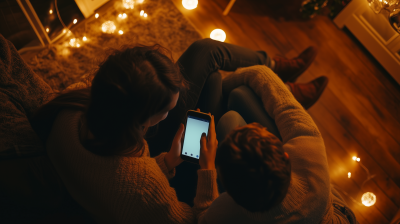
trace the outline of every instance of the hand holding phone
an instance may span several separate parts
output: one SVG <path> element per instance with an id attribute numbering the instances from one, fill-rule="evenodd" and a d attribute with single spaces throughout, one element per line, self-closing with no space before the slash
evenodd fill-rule
<path id="1" fill-rule="evenodd" d="M 213 169 L 214 165 L 215 156 L 217 145 L 218 143 L 216 139 L 215 128 L 214 120 L 210 113 L 206 114 L 201 112 L 198 108 L 196 111 L 190 109 L 187 113 L 186 127 L 184 135 L 184 140 L 182 144 L 183 145 L 181 153 L 181 157 L 183 160 L 195 163 L 200 164 L 202 169 Z M 202 139 L 202 133 L 204 133 L 208 136 Z"/>
<path id="2" fill-rule="evenodd" d="M 218 142 L 216 138 L 215 127 L 214 117 L 215 116 L 211 115 L 211 120 L 209 128 L 208 136 L 207 137 L 204 133 L 202 136 L 200 142 L 200 158 L 199 162 L 201 169 L 207 169 L 211 170 L 215 169 L 215 163 L 216 151 L 218 146 Z"/>

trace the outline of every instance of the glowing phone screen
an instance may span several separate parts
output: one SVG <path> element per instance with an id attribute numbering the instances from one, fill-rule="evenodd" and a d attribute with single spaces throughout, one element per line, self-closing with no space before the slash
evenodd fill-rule
<path id="1" fill-rule="evenodd" d="M 204 119 L 192 116 L 188 116 L 183 146 L 182 153 L 183 155 L 197 159 L 199 159 L 200 155 L 200 139 L 203 132 L 207 134 L 208 136 L 209 122 L 209 121 Z"/>

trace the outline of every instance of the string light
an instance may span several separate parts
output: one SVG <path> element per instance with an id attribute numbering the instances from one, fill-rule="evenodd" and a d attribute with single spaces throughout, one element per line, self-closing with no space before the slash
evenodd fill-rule
<path id="1" fill-rule="evenodd" d="M 367 192 L 363 194 L 361 198 L 362 204 L 363 204 L 367 207 L 369 207 L 375 204 L 376 202 L 376 195 L 371 192 Z"/>
<path id="2" fill-rule="evenodd" d="M 127 9 L 133 9 L 134 7 L 134 0 L 122 0 L 123 6 L 124 7 Z"/>
<path id="3" fill-rule="evenodd" d="M 141 4 L 145 1 L 143 0 L 136 0 L 136 3 Z"/>
<path id="4" fill-rule="evenodd" d="M 348 178 L 351 178 L 351 172 L 348 172 Z"/>
<path id="5" fill-rule="evenodd" d="M 99 14 L 97 12 L 95 15 L 96 20 L 99 16 Z"/>
<path id="6" fill-rule="evenodd" d="M 122 32 L 124 31 L 120 30 L 117 32 L 121 35 L 124 33 Z"/>
<path id="7" fill-rule="evenodd" d="M 83 41 L 87 41 L 87 39 L 85 35 L 82 39 Z"/>
<path id="8" fill-rule="evenodd" d="M 49 28 L 46 28 L 46 32 L 49 33 Z"/>
<path id="9" fill-rule="evenodd" d="M 116 27 L 113 21 L 107 21 L 103 23 L 101 28 L 104 33 L 108 33 L 109 34 L 114 33 L 114 32 L 116 28 Z"/>
<path id="10" fill-rule="evenodd" d="M 357 158 L 358 157 L 354 156 L 352 158 L 355 162 Z"/>
<path id="11" fill-rule="evenodd" d="M 140 12 L 140 16 L 143 16 L 144 12 L 144 10 L 141 10 Z"/>
<path id="12" fill-rule="evenodd" d="M 63 29 L 63 33 L 66 33 L 68 31 L 65 29 Z"/>
<path id="13" fill-rule="evenodd" d="M 143 13 L 145 14 L 142 16 L 146 18 L 147 17 L 147 13 Z"/>
<path id="14" fill-rule="evenodd" d="M 182 3 L 183 7 L 189 10 L 191 10 L 196 8 L 198 4 L 198 0 L 182 0 Z"/>
<path id="15" fill-rule="evenodd" d="M 79 43 L 78 43 L 76 38 L 72 38 L 71 40 L 70 38 L 69 45 L 72 47 L 79 47 L 80 46 Z"/>
<path id="16" fill-rule="evenodd" d="M 79 49 L 80 45 L 79 43 L 75 45 L 77 46 L 75 47 L 78 47 Z"/>
<path id="17" fill-rule="evenodd" d="M 54 11 L 50 9 L 49 12 L 49 14 L 52 14 L 53 12 Z"/>
<path id="18" fill-rule="evenodd" d="M 127 18 L 127 14 L 125 13 L 121 14 L 119 14 L 118 17 L 122 19 L 123 19 Z"/>
<path id="19" fill-rule="evenodd" d="M 74 19 L 73 22 L 73 24 L 76 24 L 77 23 L 77 19 Z"/>
<path id="20" fill-rule="evenodd" d="M 223 42 L 225 41 L 226 37 L 226 36 L 225 32 L 221 29 L 215 29 L 211 32 L 210 37 L 212 39 L 217 40 Z"/>

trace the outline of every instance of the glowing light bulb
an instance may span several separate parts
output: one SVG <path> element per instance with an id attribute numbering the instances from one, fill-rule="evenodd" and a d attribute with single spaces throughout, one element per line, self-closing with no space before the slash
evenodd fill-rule
<path id="1" fill-rule="evenodd" d="M 133 9 L 134 7 L 134 2 L 135 4 L 134 0 L 122 0 L 123 7 L 127 9 Z"/>
<path id="2" fill-rule="evenodd" d="M 65 29 L 63 29 L 63 33 L 66 33 L 68 31 Z"/>
<path id="3" fill-rule="evenodd" d="M 223 42 L 225 41 L 226 37 L 226 36 L 225 32 L 221 29 L 215 29 L 211 32 L 210 37 L 212 39 L 217 40 Z"/>
<path id="4" fill-rule="evenodd" d="M 85 35 L 82 39 L 83 41 L 87 41 L 87 39 Z"/>
<path id="5" fill-rule="evenodd" d="M 140 12 L 140 16 L 143 16 L 144 12 L 144 10 L 141 10 Z"/>
<path id="6" fill-rule="evenodd" d="M 49 14 L 52 14 L 53 12 L 54 11 L 50 9 L 49 12 Z"/>
<path id="7" fill-rule="evenodd" d="M 79 43 L 75 45 L 77 46 L 75 47 L 78 47 L 79 49 L 80 45 Z"/>
<path id="8" fill-rule="evenodd" d="M 122 14 L 119 14 L 118 17 L 121 18 L 122 18 Z"/>
<path id="9" fill-rule="evenodd" d="M 124 31 L 120 30 L 117 32 L 121 35 L 124 33 L 122 32 Z"/>
<path id="10" fill-rule="evenodd" d="M 357 158 L 356 161 L 359 162 L 360 162 L 360 158 Z"/>
<path id="11" fill-rule="evenodd" d="M 97 12 L 95 15 L 96 20 L 99 16 L 99 14 Z"/>
<path id="12" fill-rule="evenodd" d="M 104 33 L 108 33 L 109 34 L 114 33 L 114 32 L 116 28 L 116 27 L 113 21 L 107 21 L 103 23 L 101 28 Z"/>
<path id="13" fill-rule="evenodd" d="M 77 19 L 74 19 L 73 22 L 75 25 L 77 23 Z"/>
<path id="14" fill-rule="evenodd" d="M 136 0 L 136 3 L 141 4 L 145 1 L 143 0 Z"/>
<path id="15" fill-rule="evenodd" d="M 351 172 L 348 172 L 348 178 L 351 178 Z"/>
<path id="16" fill-rule="evenodd" d="M 357 158 L 358 157 L 354 156 L 352 158 L 355 162 Z"/>
<path id="17" fill-rule="evenodd" d="M 376 202 L 376 195 L 371 192 L 367 192 L 363 194 L 361 199 L 362 203 L 363 204 L 367 207 L 369 207 L 375 204 Z"/>
<path id="18" fill-rule="evenodd" d="M 145 14 L 142 16 L 146 18 L 147 17 L 147 13 L 143 13 Z"/>
<path id="19" fill-rule="evenodd" d="M 48 33 L 49 32 L 49 28 L 46 28 L 46 32 Z"/>
<path id="20" fill-rule="evenodd" d="M 183 7 L 189 10 L 191 10 L 196 8 L 198 4 L 198 0 L 182 0 L 182 3 Z"/>

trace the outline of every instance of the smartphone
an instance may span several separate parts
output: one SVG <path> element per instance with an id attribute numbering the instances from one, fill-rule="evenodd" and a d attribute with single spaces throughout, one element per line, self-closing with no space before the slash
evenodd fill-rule
<path id="1" fill-rule="evenodd" d="M 209 127 L 211 120 L 211 115 L 193 110 L 189 110 L 187 113 L 186 125 L 185 126 L 184 136 L 181 153 L 181 158 L 186 161 L 198 164 L 200 157 L 200 141 L 202 133 L 204 133 L 208 136 Z"/>

